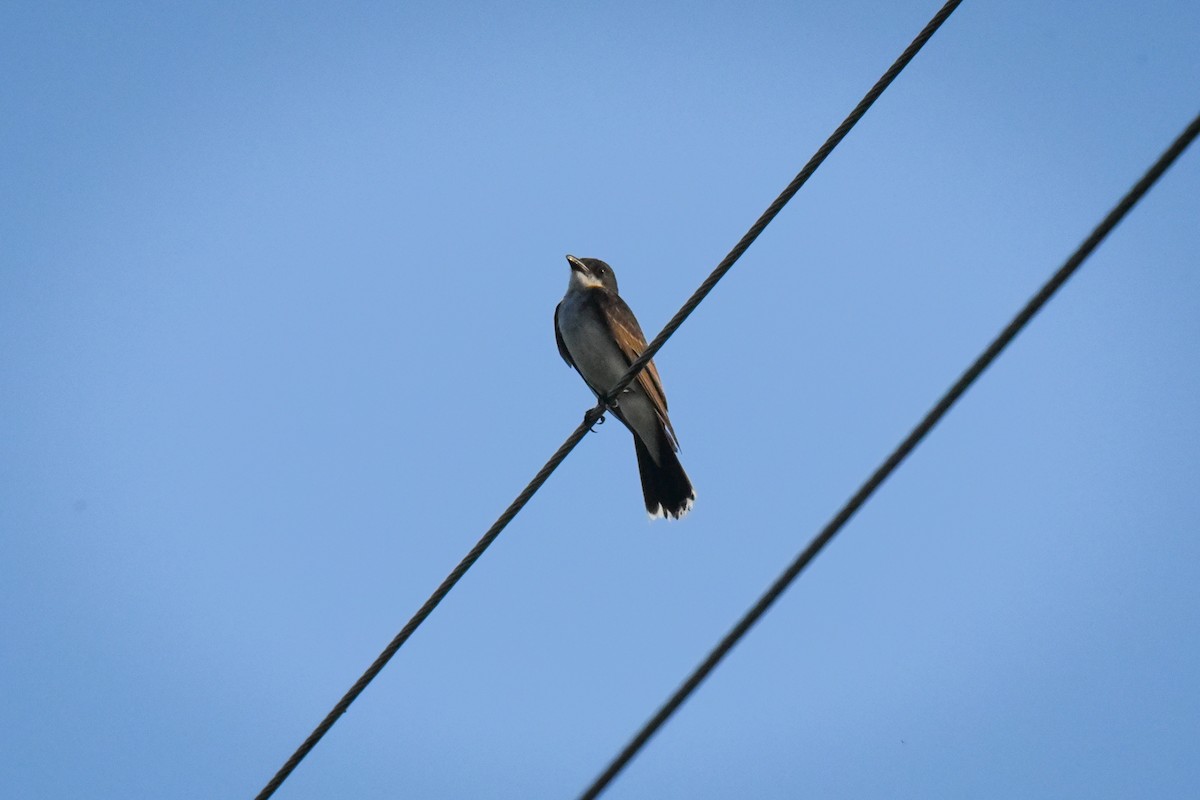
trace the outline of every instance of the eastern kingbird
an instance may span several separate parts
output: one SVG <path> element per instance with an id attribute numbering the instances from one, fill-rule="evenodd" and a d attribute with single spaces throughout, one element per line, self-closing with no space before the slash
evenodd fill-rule
<path id="1" fill-rule="evenodd" d="M 555 331 L 559 352 L 568 365 L 577 369 L 591 390 L 599 397 L 611 390 L 646 347 L 645 337 L 631 310 L 618 295 L 617 282 L 611 267 L 603 261 L 566 255 L 571 271 L 567 293 L 555 309 Z M 667 412 L 667 403 L 659 375 L 651 360 L 611 406 L 612 413 L 633 433 L 646 509 L 652 518 L 665 517 L 679 519 L 691 509 L 695 498 L 695 491 L 677 456 L 678 443 Z"/>

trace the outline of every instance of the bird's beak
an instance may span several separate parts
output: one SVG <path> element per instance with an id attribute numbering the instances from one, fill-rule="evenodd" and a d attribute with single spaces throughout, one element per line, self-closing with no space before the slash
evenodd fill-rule
<path id="1" fill-rule="evenodd" d="M 586 275 L 591 273 L 590 272 L 586 265 L 579 259 L 572 255 L 568 254 L 566 257 L 572 271 L 581 273 Z"/>

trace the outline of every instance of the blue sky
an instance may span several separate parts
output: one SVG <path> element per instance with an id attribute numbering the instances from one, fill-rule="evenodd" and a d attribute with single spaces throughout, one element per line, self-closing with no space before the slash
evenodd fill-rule
<path id="1" fill-rule="evenodd" d="M 591 396 L 555 351 L 550 316 L 567 283 L 566 252 L 609 260 L 649 336 L 658 330 L 935 11 L 936 2 L 819 4 L 294 4 L 6 3 L 0 17 L 0 673 L 0 775 L 10 797 L 251 797 L 267 780 L 578 422 Z M 658 357 L 698 504 L 681 524 L 645 520 L 628 433 L 613 423 L 590 435 L 281 790 L 279 797 L 571 797 L 579 792 L 1198 110 L 1200 5 L 1185 3 L 965 3 Z M 1187 154 L 609 791 L 612 798 L 839 797 L 1192 797 L 1200 777 L 1200 414 L 1200 152 Z"/>

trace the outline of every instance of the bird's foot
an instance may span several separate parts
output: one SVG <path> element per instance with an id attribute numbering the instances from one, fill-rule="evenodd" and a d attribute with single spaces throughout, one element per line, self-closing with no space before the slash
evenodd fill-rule
<path id="1" fill-rule="evenodd" d="M 626 387 L 615 397 L 607 397 L 603 398 L 606 405 L 613 410 L 619 409 L 619 401 L 621 395 L 629 394 L 633 391 L 631 387 Z"/>
<path id="2" fill-rule="evenodd" d="M 596 427 L 603 424 L 606 420 L 605 415 L 605 410 L 598 407 L 594 407 L 585 412 L 585 422 L 589 423 L 590 432 L 595 432 Z"/>

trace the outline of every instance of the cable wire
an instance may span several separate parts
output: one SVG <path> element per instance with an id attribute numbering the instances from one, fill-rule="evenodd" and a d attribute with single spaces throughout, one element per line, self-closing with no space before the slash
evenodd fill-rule
<path id="1" fill-rule="evenodd" d="M 1071 276 L 1103 240 L 1200 133 L 1200 116 L 1197 116 L 1138 182 L 1116 205 L 1055 274 L 1051 277 L 958 379 L 919 423 L 726 635 L 581 796 L 581 800 L 595 800 L 612 781 L 699 686 L 712 671 L 889 476 L 917 446 L 940 420 Z"/>
<path id="2" fill-rule="evenodd" d="M 798 191 L 962 1 L 950 0 L 937 13 L 809 160 L 796 176 L 706 279 L 603 399 L 585 413 L 583 421 L 406 624 L 376 659 L 256 796 L 256 800 L 268 800 L 370 683 L 504 529 L 607 410 L 610 398 L 617 398 Z"/>
<path id="3" fill-rule="evenodd" d="M 266 800 L 278 789 L 296 767 L 380 672 L 408 639 L 498 536 L 605 412 L 603 405 L 587 410 L 582 422 L 468 553 L 444 580 L 351 688 L 345 694 L 256 797 L 256 800 Z"/>
<path id="4" fill-rule="evenodd" d="M 850 113 L 809 160 L 791 182 L 767 209 L 652 341 L 607 395 L 606 399 L 616 398 L 623 391 L 722 278 L 805 183 L 829 155 L 960 4 L 963 0 L 949 0 L 936 14 L 871 88 Z"/>

